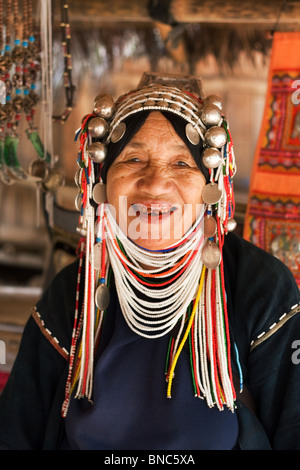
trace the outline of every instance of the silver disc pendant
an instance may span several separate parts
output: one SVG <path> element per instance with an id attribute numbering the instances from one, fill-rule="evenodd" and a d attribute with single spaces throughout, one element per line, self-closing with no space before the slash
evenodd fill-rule
<path id="1" fill-rule="evenodd" d="M 79 187 L 81 186 L 81 182 L 83 169 L 82 168 L 78 168 L 75 174 L 74 179 L 76 186 Z"/>
<path id="2" fill-rule="evenodd" d="M 76 195 L 75 202 L 75 206 L 76 210 L 80 212 L 81 211 L 82 199 L 82 193 L 80 192 Z"/>
<path id="3" fill-rule="evenodd" d="M 93 249 L 94 253 L 94 269 L 99 269 L 101 268 L 102 256 L 102 244 L 103 243 L 99 242 L 95 244 Z M 91 254 L 90 256 L 90 263 L 91 261 Z"/>
<path id="4" fill-rule="evenodd" d="M 205 203 L 210 205 L 212 204 L 216 204 L 221 199 L 222 195 L 222 191 L 218 188 L 218 184 L 208 183 L 208 184 L 204 186 L 202 193 L 202 198 Z"/>
<path id="5" fill-rule="evenodd" d="M 100 182 L 95 185 L 93 189 L 93 199 L 97 204 L 101 204 L 105 202 L 106 200 L 106 186 L 105 184 Z"/>
<path id="6" fill-rule="evenodd" d="M 98 309 L 102 311 L 106 310 L 109 304 L 110 300 L 110 292 L 108 287 L 104 284 L 100 284 L 96 290 L 95 297 L 95 303 Z"/>
<path id="7" fill-rule="evenodd" d="M 111 142 L 116 143 L 123 137 L 126 131 L 126 124 L 123 122 L 121 122 L 113 131 L 111 135 Z"/>
<path id="8" fill-rule="evenodd" d="M 212 237 L 216 234 L 217 228 L 217 224 L 215 219 L 211 216 L 205 216 L 204 219 L 204 235 L 206 238 L 210 238 Z"/>
<path id="9" fill-rule="evenodd" d="M 202 260 L 204 265 L 209 269 L 216 269 L 219 265 L 221 261 L 221 253 L 219 248 L 216 244 L 215 242 L 209 241 L 204 245 L 202 252 Z"/>
<path id="10" fill-rule="evenodd" d="M 198 145 L 200 140 L 200 136 L 198 132 L 193 126 L 191 123 L 188 123 L 185 128 L 185 132 L 188 139 L 193 145 Z"/>

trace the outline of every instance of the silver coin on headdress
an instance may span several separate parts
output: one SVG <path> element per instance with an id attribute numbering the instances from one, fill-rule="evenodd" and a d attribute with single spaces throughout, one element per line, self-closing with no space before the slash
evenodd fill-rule
<path id="1" fill-rule="evenodd" d="M 186 137 L 187 137 L 190 142 L 194 145 L 198 145 L 200 141 L 200 137 L 199 133 L 191 123 L 188 123 L 185 128 Z"/>
<path id="2" fill-rule="evenodd" d="M 113 131 L 110 138 L 111 142 L 116 143 L 121 140 L 121 139 L 124 135 L 126 131 L 126 124 L 123 122 L 122 122 L 118 124 Z"/>

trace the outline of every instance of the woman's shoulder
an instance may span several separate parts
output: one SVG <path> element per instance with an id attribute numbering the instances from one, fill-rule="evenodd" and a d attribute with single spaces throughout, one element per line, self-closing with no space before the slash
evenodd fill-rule
<path id="1" fill-rule="evenodd" d="M 255 338 L 263 331 L 267 331 L 272 325 L 277 324 L 282 316 L 286 315 L 300 303 L 299 288 L 292 273 L 285 264 L 271 254 L 238 236 L 234 234 L 227 234 L 224 246 L 224 267 L 226 287 L 226 291 L 231 310 L 233 324 L 239 325 L 239 331 L 242 324 L 248 340 Z"/>
<path id="2" fill-rule="evenodd" d="M 76 306 L 76 293 L 78 289 L 78 272 L 79 264 L 77 260 L 62 269 L 61 271 L 57 273 L 46 289 L 34 308 L 33 317 L 44 334 L 50 338 L 54 338 L 58 341 L 62 348 L 68 349 L 73 328 L 75 310 Z"/>

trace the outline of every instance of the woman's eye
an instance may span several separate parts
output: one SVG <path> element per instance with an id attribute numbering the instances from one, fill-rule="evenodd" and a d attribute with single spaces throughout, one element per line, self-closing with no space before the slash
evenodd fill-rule
<path id="1" fill-rule="evenodd" d="M 131 156 L 133 157 L 128 157 L 126 160 L 127 162 L 132 163 L 140 162 L 141 161 L 139 157 L 135 157 Z"/>
<path id="2" fill-rule="evenodd" d="M 188 167 L 189 165 L 187 162 L 179 160 L 179 161 L 176 162 L 176 165 L 182 167 Z"/>

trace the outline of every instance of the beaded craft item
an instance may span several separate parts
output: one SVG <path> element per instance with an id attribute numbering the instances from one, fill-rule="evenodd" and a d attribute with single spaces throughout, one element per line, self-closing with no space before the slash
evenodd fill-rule
<path id="1" fill-rule="evenodd" d="M 110 95 L 103 94 L 96 97 L 93 112 L 84 118 L 81 128 L 76 132 L 76 139 L 80 139 L 78 162 L 79 168 L 74 179 L 79 189 L 75 204 L 80 213 L 78 231 L 82 235 L 81 243 L 75 318 L 70 357 L 69 372 L 62 415 L 66 416 L 72 392 L 76 398 L 86 397 L 92 401 L 93 389 L 94 354 L 99 338 L 105 312 L 109 304 L 109 284 L 113 273 L 122 312 L 129 327 L 137 334 L 150 339 L 170 334 L 170 346 L 166 363 L 167 395 L 171 399 L 173 378 L 179 356 L 186 342 L 190 344 L 192 372 L 196 396 L 205 399 L 209 407 L 217 406 L 220 411 L 226 406 L 233 411 L 236 397 L 232 379 L 230 343 L 223 269 L 222 249 L 226 233 L 235 229 L 232 179 L 236 170 L 232 141 L 227 121 L 223 115 L 221 99 L 213 95 L 203 98 L 199 81 L 189 77 L 149 75 L 145 74 L 138 88 L 114 101 Z M 185 134 L 193 146 L 203 141 L 202 162 L 209 171 L 209 180 L 203 190 L 202 197 L 204 202 L 202 211 L 192 226 L 176 244 L 161 251 L 149 251 L 138 246 L 121 232 L 107 203 L 105 185 L 101 178 L 101 168 L 105 159 L 109 142 L 118 142 L 126 133 L 125 117 L 146 110 L 170 112 L 180 116 L 185 124 Z M 84 268 L 84 295 L 82 311 L 79 304 L 79 285 Z"/>

